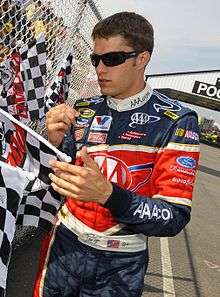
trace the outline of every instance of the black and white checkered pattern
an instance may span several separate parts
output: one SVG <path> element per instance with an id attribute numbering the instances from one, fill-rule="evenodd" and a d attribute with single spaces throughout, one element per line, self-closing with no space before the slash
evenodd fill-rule
<path id="1" fill-rule="evenodd" d="M 7 59 L 1 63 L 0 66 L 0 95 L 1 105 L 7 107 L 7 92 L 11 86 L 15 78 L 15 70 L 13 66 L 13 63 L 11 59 Z"/>
<path id="2" fill-rule="evenodd" d="M 51 185 L 47 190 L 42 189 L 37 191 L 33 191 L 29 194 L 23 196 L 21 203 L 18 209 L 18 215 L 16 224 L 24 226 L 32 226 L 39 227 L 47 231 L 51 230 L 55 222 L 55 217 L 61 205 L 62 201 L 60 195 L 52 189 Z"/>
<path id="3" fill-rule="evenodd" d="M 27 111 L 26 100 L 25 100 L 23 83 L 21 78 L 20 67 L 20 54 L 17 52 L 13 52 L 8 59 L 3 62 L 0 66 L 0 107 L 11 114 L 18 119 L 23 122 L 27 122 L 30 120 Z"/>
<path id="4" fill-rule="evenodd" d="M 11 252 L 11 246 L 15 231 L 15 227 L 17 215 L 18 210 L 24 190 L 30 181 L 30 176 L 33 180 L 34 176 L 32 173 L 32 176 L 28 173 L 24 171 L 19 168 L 12 167 L 6 163 L 0 161 L 0 287 L 2 292 L 0 296 L 4 296 L 4 291 L 6 287 L 7 274 L 8 268 Z"/>
<path id="5" fill-rule="evenodd" d="M 23 124 L 18 122 L 17 120 L 7 113 L 0 109 L 0 122 L 7 128 L 6 135 L 10 131 L 15 133 L 15 136 L 4 140 L 5 144 L 4 145 L 7 151 L 3 151 L 2 158 L 11 165 L 20 167 L 27 172 L 34 173 L 35 179 L 27 186 L 22 205 L 19 211 L 19 215 L 18 224 L 26 224 L 39 227 L 45 227 L 45 223 L 41 226 L 41 218 L 38 217 L 33 220 L 22 217 L 23 216 L 28 216 L 28 212 L 32 216 L 36 214 L 36 216 L 43 214 L 43 221 L 48 219 L 48 225 L 46 229 L 51 228 L 55 218 L 54 217 L 60 205 L 61 200 L 58 194 L 57 196 L 51 188 L 50 190 L 50 182 L 48 175 L 51 171 L 49 163 L 50 160 L 61 160 L 69 162 L 72 159 L 64 153 L 61 152 L 53 146 L 46 140 L 31 129 Z M 16 160 L 17 154 L 17 150 L 22 150 L 24 147 L 19 147 L 21 142 L 25 142 L 25 151 L 22 156 L 22 159 L 18 154 L 18 160 Z M 13 140 L 13 143 L 7 144 L 7 140 Z M 41 203 L 37 202 L 40 196 Z M 37 213 L 35 208 L 38 207 L 39 211 Z M 19 135 L 16 135 L 19 130 Z M 11 149 L 14 148 L 15 152 Z M 48 215 L 46 212 L 48 209 Z M 36 221 L 38 222 L 36 226 Z"/>
<path id="6" fill-rule="evenodd" d="M 51 229 L 53 225 L 55 220 L 55 216 L 61 204 L 61 199 L 60 195 L 55 192 L 50 185 L 50 181 L 48 175 L 51 171 L 49 164 L 49 160 L 56 160 L 61 158 L 62 160 L 63 157 L 57 155 L 57 153 L 47 146 L 47 142 L 43 142 L 33 136 L 32 134 L 28 133 L 26 139 L 27 150 L 27 154 L 26 159 L 23 165 L 23 169 L 30 171 L 34 171 L 37 177 L 32 183 L 30 183 L 26 189 L 28 193 L 27 195 L 24 195 L 20 206 L 18 212 L 19 213 L 18 217 L 17 224 L 25 226 L 31 226 L 40 227 L 47 230 Z"/>
<path id="7" fill-rule="evenodd" d="M 0 108 L 0 115 L 1 131 L 2 135 L 7 134 L 14 137 L 2 137 L 1 143 L 2 153 L 2 159 L 5 162 L 0 161 L 0 294 L 2 290 L 3 297 L 6 285 L 7 271 L 11 250 L 11 243 L 13 239 L 15 230 L 15 224 L 20 224 L 24 226 L 32 226 L 44 228 L 46 230 L 50 230 L 55 222 L 55 216 L 62 203 L 60 195 L 54 191 L 50 185 L 48 175 L 51 170 L 48 162 L 53 159 L 56 160 L 70 161 L 69 157 L 54 147 L 42 137 L 28 127 L 21 123 L 5 111 Z M 22 155 L 16 154 L 19 149 L 24 151 L 23 140 L 25 143 L 25 150 Z M 6 143 L 11 140 L 14 143 Z M 12 157 L 9 155 L 13 152 Z M 15 134 L 19 132 L 19 136 Z M 18 160 L 15 159 L 18 155 Z M 14 153 L 12 147 L 15 149 Z"/>
<path id="8" fill-rule="evenodd" d="M 46 75 L 46 49 L 45 38 L 44 34 L 40 34 L 37 38 L 27 45 L 25 45 L 19 49 L 21 57 L 21 62 L 20 66 L 21 68 L 21 73 L 23 82 L 25 95 L 27 103 L 28 111 L 30 116 L 30 120 L 36 120 L 44 118 L 44 105 L 45 89 L 46 81 L 45 83 Z"/>
<path id="9" fill-rule="evenodd" d="M 47 88 L 45 97 L 46 107 L 46 111 L 56 104 L 62 103 L 66 101 L 67 100 L 69 91 L 71 74 L 72 59 L 72 55 L 70 53 L 67 58 L 63 61 L 62 65 L 58 69 L 56 73 L 57 73 L 54 80 L 51 85 Z"/>

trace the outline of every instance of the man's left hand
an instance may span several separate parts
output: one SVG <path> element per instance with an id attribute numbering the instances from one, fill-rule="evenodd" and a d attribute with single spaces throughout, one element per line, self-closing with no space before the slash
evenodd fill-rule
<path id="1" fill-rule="evenodd" d="M 51 185 L 55 191 L 64 196 L 75 199 L 88 202 L 97 202 L 101 204 L 105 203 L 111 194 L 113 189 L 112 185 L 101 172 L 98 166 L 95 162 L 89 155 L 85 147 L 84 146 L 80 152 L 80 156 L 84 164 L 83 167 L 70 164 L 63 162 L 55 161 L 51 161 L 50 164 L 54 170 L 54 174 L 49 174 L 49 177 L 52 181 Z"/>

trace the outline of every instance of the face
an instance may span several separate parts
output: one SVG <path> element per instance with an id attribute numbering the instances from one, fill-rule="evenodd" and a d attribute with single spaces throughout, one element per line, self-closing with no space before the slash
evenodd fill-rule
<path id="1" fill-rule="evenodd" d="M 128 59 L 123 63 L 119 65 L 111 67 L 104 64 L 101 59 L 96 69 L 97 77 L 98 77 L 98 81 L 102 94 L 114 97 L 120 99 L 126 98 L 135 94 L 141 91 L 144 87 L 144 67 L 143 63 L 139 63 L 141 52 L 137 57 L 133 57 Z M 100 55 L 111 52 L 131 52 L 135 50 L 131 46 L 127 45 L 126 41 L 123 37 L 118 35 L 107 39 L 103 38 L 95 38 L 94 42 L 93 53 Z"/>

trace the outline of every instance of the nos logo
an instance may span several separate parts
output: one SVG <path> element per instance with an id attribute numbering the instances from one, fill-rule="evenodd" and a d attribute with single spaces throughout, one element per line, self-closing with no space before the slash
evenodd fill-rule
<path id="1" fill-rule="evenodd" d="M 152 162 L 144 164 L 140 164 L 131 166 L 127 166 L 123 161 L 118 158 L 114 156 L 107 155 L 101 152 L 91 153 L 90 156 L 95 160 L 104 176 L 110 181 L 116 183 L 121 187 L 128 190 L 132 191 L 136 191 L 142 186 L 148 182 L 152 173 L 153 168 L 153 164 Z"/>

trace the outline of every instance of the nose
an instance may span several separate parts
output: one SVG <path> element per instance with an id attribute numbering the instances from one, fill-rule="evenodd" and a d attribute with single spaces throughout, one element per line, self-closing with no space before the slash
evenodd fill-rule
<path id="1" fill-rule="evenodd" d="M 96 68 L 96 72 L 97 74 L 106 73 L 107 71 L 107 69 L 108 67 L 104 65 L 104 64 L 101 59 L 97 67 Z"/>

